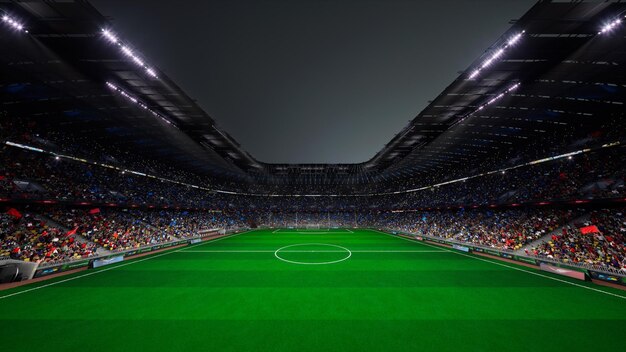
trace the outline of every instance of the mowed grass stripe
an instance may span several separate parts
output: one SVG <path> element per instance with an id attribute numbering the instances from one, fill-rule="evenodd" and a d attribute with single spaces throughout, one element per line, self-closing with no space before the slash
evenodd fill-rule
<path id="1" fill-rule="evenodd" d="M 621 337 L 626 333 L 626 305 L 620 300 L 562 283 L 458 255 L 440 248 L 402 240 L 396 236 L 384 236 L 365 230 L 325 234 L 272 234 L 272 230 L 261 230 L 184 251 L 54 286 L 26 295 L 19 295 L 0 302 L 2 312 L 0 338 L 18 341 L 11 350 L 34 350 L 43 345 L 49 352 L 73 350 L 87 346 L 96 352 L 135 349 L 161 351 L 181 351 L 211 349 L 230 351 L 270 350 L 274 351 L 367 350 L 403 351 L 477 351 L 494 350 L 519 351 L 590 350 L 622 350 Z M 356 253 L 348 260 L 331 265 L 303 266 L 278 261 L 269 250 L 302 243 L 322 243 L 371 252 Z M 388 249 L 409 251 L 434 250 L 430 252 L 380 252 Z M 263 252 L 227 252 L 232 249 Z M 194 253 L 195 250 L 220 251 Z"/>
<path id="2" fill-rule="evenodd" d="M 563 276 L 556 277 L 555 275 L 544 274 L 537 269 L 531 271 L 515 265 L 506 264 L 497 260 L 490 260 L 473 255 L 462 253 L 463 252 L 448 249 L 444 249 L 445 251 L 491 264 L 500 266 L 509 269 L 518 271 L 567 284 L 596 292 L 601 293 L 625 300 L 626 300 L 626 296 L 622 294 L 614 292 L 609 292 L 608 289 L 603 289 L 577 283 L 578 282 L 571 281 L 575 279 L 567 279 Z M 404 237 L 394 236 L 385 232 L 374 230 L 369 230 L 377 233 L 408 241 L 412 243 L 423 245 L 434 248 L 444 248 L 439 246 L 428 244 L 421 241 L 410 239 Z"/>
<path id="3" fill-rule="evenodd" d="M 273 320 L 270 325 L 267 321 L 247 320 L 178 320 L 173 324 L 171 320 L 142 320 L 122 319 L 116 322 L 121 329 L 115 329 L 115 339 L 100 332 L 112 329 L 111 321 L 78 320 L 44 321 L 47 331 L 58 336 L 66 336 L 69 332 L 84 332 L 84 338 L 60 338 L 52 346 L 47 334 L 32 334 L 32 327 L 42 323 L 37 320 L 15 322 L 15 341 L 27 341 L 29 345 L 46 346 L 46 351 L 79 351 L 85 348 L 84 341 L 101 342 L 88 347 L 90 351 L 107 352 L 123 350 L 140 351 L 202 351 L 208 348 L 219 348 L 229 351 L 288 351 L 290 347 L 297 347 L 297 351 L 448 351 L 592 351 L 606 344 L 589 338 L 589 326 L 597 326 L 607 336 L 617 336 L 624 331 L 612 320 L 570 320 L 553 318 L 534 320 L 520 320 L 510 319 L 453 321 L 430 320 L 402 321 L 400 327 L 398 321 L 381 319 L 376 321 L 354 320 Z M 161 332 L 171 338 L 155 338 L 155 332 Z M 199 324 L 210 327 L 199 332 Z M 12 347 L 11 351 L 18 351 L 23 349 Z M 514 347 L 525 346 L 524 350 Z M 92 327 L 86 331 L 85 326 Z"/>
<path id="4" fill-rule="evenodd" d="M 353 253 L 448 253 L 447 251 L 441 250 L 349 250 Z M 270 250 L 184 250 L 177 253 L 272 253 L 277 252 Z M 285 250 L 281 250 L 281 252 L 288 253 L 340 253 L 346 251 L 336 250 L 291 250 L 287 249 Z"/>
<path id="5" fill-rule="evenodd" d="M 216 242 L 228 238 L 251 232 L 252 231 L 245 231 L 243 232 L 237 233 L 230 235 L 209 240 L 202 243 L 176 249 L 165 251 L 161 253 L 150 255 L 141 259 L 132 259 L 122 264 L 103 267 L 87 273 L 63 276 L 59 279 L 54 279 L 43 281 L 39 283 L 34 283 L 31 285 L 26 285 L 15 289 L 16 292 L 8 293 L 10 294 L 0 295 L 0 299 L 3 299 L 51 286 L 90 276 L 101 273 L 150 260 L 181 251 L 185 249 L 196 247 L 209 243 Z M 11 290 L 6 290 L 10 292 Z"/>

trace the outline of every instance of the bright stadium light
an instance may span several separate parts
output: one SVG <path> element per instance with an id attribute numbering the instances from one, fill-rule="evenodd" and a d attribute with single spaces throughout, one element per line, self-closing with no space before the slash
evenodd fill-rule
<path id="1" fill-rule="evenodd" d="M 491 65 L 505 53 L 507 49 L 516 44 L 523 36 L 525 29 L 510 38 L 505 45 L 492 53 L 477 69 L 473 70 L 471 74 L 467 77 L 470 79 L 473 79 L 478 76 L 480 72 Z"/>
<path id="2" fill-rule="evenodd" d="M 114 44 L 118 45 L 122 53 L 127 56 L 136 64 L 145 70 L 146 74 L 154 78 L 158 78 L 158 76 L 153 68 L 147 66 L 143 60 L 139 57 L 127 46 L 122 43 L 114 33 L 106 29 L 102 29 L 102 35 L 109 41 Z"/>
<path id="3" fill-rule="evenodd" d="M 450 127 L 451 127 L 462 122 L 467 118 L 471 116 L 475 113 L 482 110 L 488 106 L 494 103 L 503 97 L 515 90 L 520 86 L 519 82 L 511 86 L 507 89 L 489 100 L 485 103 L 481 105 L 473 111 L 462 117 L 451 125 Z"/>
<path id="4" fill-rule="evenodd" d="M 124 174 L 127 172 L 136 175 L 160 180 L 160 181 L 172 183 L 207 191 L 214 191 L 209 188 L 162 177 L 141 172 L 123 168 L 116 166 L 84 159 L 80 157 L 62 154 L 53 151 L 45 150 L 22 144 L 9 141 L 4 142 L 4 144 L 9 146 L 41 153 L 52 155 L 56 158 L 54 160 L 67 159 L 86 164 L 117 170 Z"/>
<path id="5" fill-rule="evenodd" d="M 28 33 L 28 32 L 20 22 L 14 19 L 7 15 L 3 15 L 2 20 L 3 22 L 7 24 L 14 29 L 20 31 L 24 31 L 22 32 Z"/>
<path id="6" fill-rule="evenodd" d="M 139 57 L 133 56 L 132 58 L 134 62 L 141 66 L 145 65 L 144 64 L 143 61 L 138 58 Z"/>
<path id="7" fill-rule="evenodd" d="M 475 111 L 477 111 L 481 110 L 489 105 L 493 104 L 495 102 L 500 99 L 504 96 L 513 91 L 519 87 L 520 83 L 516 83 L 503 92 L 499 94 L 482 105 Z M 474 113 L 470 113 L 468 116 L 472 114 Z"/>
<path id="8" fill-rule="evenodd" d="M 131 50 L 125 46 L 122 46 L 121 49 L 123 53 L 132 58 L 134 56 Z"/>
<path id="9" fill-rule="evenodd" d="M 511 38 L 507 43 L 508 46 L 511 46 L 518 42 L 521 38 L 523 34 L 523 32 L 521 32 Z"/>
<path id="10" fill-rule="evenodd" d="M 102 30 L 104 36 L 110 41 L 113 43 L 117 44 L 118 43 L 118 39 L 117 38 L 114 34 L 109 31 L 105 29 Z"/>
<path id="11" fill-rule="evenodd" d="M 155 78 L 157 78 L 157 76 L 153 69 L 149 68 L 147 68 L 146 71 L 146 73 Z"/>
<path id="12" fill-rule="evenodd" d="M 106 82 L 106 85 L 111 89 L 118 93 L 128 100 L 132 102 L 142 108 L 150 112 L 154 116 L 159 118 L 166 123 L 171 125 L 177 128 L 177 126 L 170 120 L 159 113 L 149 108 L 147 105 L 117 86 L 110 82 Z"/>
<path id="13" fill-rule="evenodd" d="M 481 69 L 483 69 L 489 66 L 494 61 L 504 53 L 504 49 L 499 49 L 493 54 L 481 65 Z"/>
<path id="14" fill-rule="evenodd" d="M 599 34 L 603 34 L 611 32 L 614 29 L 622 23 L 622 19 L 620 18 L 617 19 L 612 21 L 607 24 L 604 25 L 598 33 Z M 626 16 L 623 17 L 626 18 Z"/>

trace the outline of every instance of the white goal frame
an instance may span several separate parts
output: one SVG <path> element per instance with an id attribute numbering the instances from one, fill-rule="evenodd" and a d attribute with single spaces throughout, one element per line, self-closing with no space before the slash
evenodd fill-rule
<path id="1" fill-rule="evenodd" d="M 304 231 L 311 230 L 323 231 L 327 231 L 330 229 L 329 228 L 318 223 L 312 223 L 310 224 L 299 224 L 299 226 L 295 227 L 296 230 L 300 230 Z"/>

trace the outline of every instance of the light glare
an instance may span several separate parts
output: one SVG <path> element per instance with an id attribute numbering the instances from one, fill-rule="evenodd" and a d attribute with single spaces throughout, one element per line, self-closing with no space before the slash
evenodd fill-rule
<path id="1" fill-rule="evenodd" d="M 117 38 L 114 34 L 109 31 L 105 29 L 102 30 L 104 36 L 110 41 L 117 44 L 118 43 L 118 39 Z"/>
<path id="2" fill-rule="evenodd" d="M 503 97 L 515 90 L 520 86 L 520 83 L 518 82 L 496 96 L 492 98 L 485 103 L 481 105 L 473 111 L 462 117 L 451 125 L 451 127 L 462 122 L 473 114 L 482 110 L 488 106 L 494 103 Z"/>
<path id="3" fill-rule="evenodd" d="M 113 84 L 109 82 L 105 82 L 107 86 L 121 95 L 130 101 L 142 108 L 150 112 L 154 116 L 159 118 L 166 123 L 171 125 L 176 126 L 173 122 L 163 116 L 159 113 L 151 109 L 145 104 L 139 100 L 122 89 Z"/>
<path id="4" fill-rule="evenodd" d="M 619 19 L 614 20 L 602 27 L 598 34 L 603 34 L 607 33 L 611 31 L 616 27 L 621 24 L 622 20 L 618 18 Z"/>
<path id="5" fill-rule="evenodd" d="M 502 56 L 508 48 L 516 44 L 522 37 L 525 32 L 525 29 L 515 35 L 509 39 L 505 45 L 491 54 L 483 63 L 468 76 L 469 79 L 473 79 L 477 77 L 481 71 L 489 66 Z"/>
<path id="6" fill-rule="evenodd" d="M 28 33 L 28 32 L 21 23 L 15 20 L 7 15 L 3 15 L 2 20 L 2 21 L 6 23 L 13 28 L 19 31 L 24 31 L 22 32 Z"/>
<path id="7" fill-rule="evenodd" d="M 123 54 L 127 56 L 136 64 L 144 69 L 149 76 L 155 78 L 159 78 L 153 68 L 148 67 L 142 59 L 135 55 L 131 49 L 125 45 L 122 44 L 114 33 L 106 29 L 102 29 L 102 32 L 106 39 L 113 43 L 118 45 Z"/>

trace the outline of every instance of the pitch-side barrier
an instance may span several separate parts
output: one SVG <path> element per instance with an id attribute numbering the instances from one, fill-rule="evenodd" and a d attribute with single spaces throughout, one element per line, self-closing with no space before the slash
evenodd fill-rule
<path id="1" fill-rule="evenodd" d="M 135 256 L 169 248 L 181 245 L 188 245 L 198 243 L 216 237 L 248 230 L 244 228 L 239 228 L 230 230 L 218 229 L 203 230 L 198 232 L 198 236 L 169 242 L 150 245 L 117 252 L 105 255 L 95 256 L 58 263 L 37 263 L 15 260 L 8 258 L 0 258 L 0 272 L 3 268 L 7 273 L 7 278 L 13 271 L 17 270 L 19 275 L 15 275 L 14 281 L 22 281 L 46 276 L 67 271 L 85 267 L 90 268 L 96 268 L 120 262 L 131 258 Z"/>
<path id="2" fill-rule="evenodd" d="M 520 255 L 510 252 L 482 246 L 475 245 L 470 243 L 456 241 L 391 229 L 386 228 L 376 229 L 377 230 L 407 237 L 420 241 L 425 241 L 448 245 L 453 249 L 467 253 L 476 252 L 511 260 L 535 266 L 540 270 L 581 280 L 588 280 L 593 279 L 626 286 L 626 272 L 620 270 L 582 263 L 563 262 L 549 258 Z"/>

